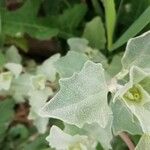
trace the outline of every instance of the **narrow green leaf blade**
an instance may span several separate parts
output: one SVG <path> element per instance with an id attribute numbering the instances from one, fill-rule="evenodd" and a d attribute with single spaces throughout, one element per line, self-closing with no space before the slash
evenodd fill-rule
<path id="1" fill-rule="evenodd" d="M 150 14 L 149 16 L 150 12 L 150 5 L 140 16 L 127 30 L 128 31 L 124 31 L 126 32 L 113 44 L 111 49 L 109 50 L 114 50 L 118 48 L 124 44 L 131 38 L 133 37 L 141 31 L 150 21 Z"/>
<path id="2" fill-rule="evenodd" d="M 116 19 L 116 15 L 115 4 L 114 0 L 102 0 L 104 5 L 105 11 L 106 26 L 107 32 L 107 41 L 108 41 L 107 45 L 108 49 L 110 49 L 112 45 L 113 41 L 113 36 L 115 27 Z"/>

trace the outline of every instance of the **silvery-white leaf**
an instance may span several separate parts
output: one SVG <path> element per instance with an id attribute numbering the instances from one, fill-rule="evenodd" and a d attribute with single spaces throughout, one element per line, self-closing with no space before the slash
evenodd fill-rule
<path id="1" fill-rule="evenodd" d="M 13 75 L 17 78 L 20 74 L 21 73 L 23 68 L 22 67 L 20 64 L 11 63 L 7 63 L 6 65 L 5 63 L 5 68 L 12 72 Z"/>
<path id="2" fill-rule="evenodd" d="M 54 82 L 56 78 L 56 70 L 54 66 L 54 62 L 55 62 L 60 58 L 60 54 L 56 54 L 52 56 L 51 57 L 44 61 L 42 65 L 38 67 L 37 72 L 38 74 L 42 74 L 47 77 L 46 78 L 46 79 L 52 82 Z"/>
<path id="3" fill-rule="evenodd" d="M 77 125 L 75 126 L 81 127 L 86 123 L 90 123 L 97 122 L 101 127 L 105 127 L 107 125 L 111 112 L 111 111 L 107 103 L 107 96 L 108 90 L 105 79 L 104 74 L 104 69 L 103 69 L 101 64 L 96 64 L 90 61 L 87 61 L 84 66 L 82 70 L 78 73 L 75 73 L 72 77 L 68 78 L 61 79 L 59 83 L 60 83 L 60 90 L 43 108 L 41 114 L 44 116 L 60 119 L 67 123 Z"/>
<path id="4" fill-rule="evenodd" d="M 85 39 L 83 38 L 71 38 L 67 40 L 67 42 L 69 46 L 71 51 L 75 51 L 84 53 L 84 51 L 87 47 L 89 42 Z"/>
<path id="5" fill-rule="evenodd" d="M 150 31 L 147 32 L 137 37 L 130 39 L 127 44 L 126 50 L 122 59 L 122 63 L 124 71 L 125 70 L 129 70 L 133 65 L 143 68 L 150 68 L 150 48 L 149 50 L 150 44 Z"/>
<path id="6" fill-rule="evenodd" d="M 68 77 L 72 76 L 74 72 L 79 72 L 82 68 L 84 64 L 88 59 L 85 54 L 84 54 L 77 52 L 73 51 L 69 51 L 66 56 L 63 57 L 56 61 L 54 64 L 57 70 L 61 77 Z"/>
<path id="7" fill-rule="evenodd" d="M 28 118 L 33 120 L 34 125 L 35 125 L 40 133 L 44 133 L 45 132 L 47 128 L 48 120 L 49 120 L 48 117 L 41 117 L 40 114 L 40 110 L 44 105 L 49 97 L 53 95 L 53 92 L 51 88 L 46 88 L 42 90 L 31 90 L 28 95 L 29 95 L 29 103 L 31 107 L 30 108 L 30 112 Z"/>
<path id="8" fill-rule="evenodd" d="M 84 150 L 96 150 L 95 145 L 93 145 L 90 141 L 87 136 L 80 135 L 76 135 L 72 136 L 64 132 L 59 128 L 56 126 L 52 126 L 51 131 L 50 129 L 50 133 L 49 135 L 46 139 L 49 143 L 49 144 L 51 147 L 56 149 L 57 150 L 68 150 L 75 149 L 79 150 L 77 149 Z"/>
<path id="9" fill-rule="evenodd" d="M 140 123 L 142 129 L 144 133 L 150 133 L 150 128 L 149 126 L 150 122 L 149 118 L 150 114 L 150 111 L 144 106 L 150 103 L 150 96 L 147 92 L 142 86 L 141 81 L 148 76 L 149 76 L 149 73 L 145 72 L 141 69 L 139 67 L 133 66 L 130 70 L 130 81 L 127 83 L 119 90 L 118 91 L 114 97 L 114 99 L 117 99 L 117 97 L 121 97 L 124 101 L 127 106 L 135 116 L 136 116 Z"/>
<path id="10" fill-rule="evenodd" d="M 49 119 L 47 118 L 42 117 L 38 115 L 32 111 L 31 110 L 28 116 L 28 120 L 29 119 L 33 120 L 33 124 L 35 125 L 39 133 L 44 134 L 46 132 L 48 123 L 49 121 Z M 32 110 L 32 105 L 31 108 Z"/>
<path id="11" fill-rule="evenodd" d="M 113 119 L 113 130 L 115 135 L 117 135 L 121 132 L 125 131 L 131 134 L 135 135 L 142 134 L 142 129 L 141 129 L 139 121 L 134 119 L 134 116 L 130 110 L 121 100 L 118 100 L 114 103 L 112 103 Z"/>
<path id="12" fill-rule="evenodd" d="M 33 89 L 30 78 L 32 77 L 32 75 L 25 73 L 23 74 L 22 74 L 17 78 L 13 80 L 12 85 L 10 89 L 10 93 L 17 102 L 22 102 L 26 100 L 24 99 L 28 96 L 28 92 Z"/>

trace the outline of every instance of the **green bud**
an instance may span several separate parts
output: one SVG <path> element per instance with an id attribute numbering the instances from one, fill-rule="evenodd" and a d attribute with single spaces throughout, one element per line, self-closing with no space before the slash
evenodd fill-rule
<path id="1" fill-rule="evenodd" d="M 128 90 L 123 96 L 125 99 L 133 102 L 138 102 L 136 103 L 141 102 L 142 98 L 142 94 L 140 90 L 137 86 L 134 86 Z"/>

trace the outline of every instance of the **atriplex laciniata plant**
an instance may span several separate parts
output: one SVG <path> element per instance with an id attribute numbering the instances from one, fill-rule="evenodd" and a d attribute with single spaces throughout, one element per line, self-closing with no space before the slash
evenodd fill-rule
<path id="1" fill-rule="evenodd" d="M 111 64 L 108 64 L 106 58 L 99 51 L 88 46 L 88 40 L 77 38 L 68 39 L 70 50 L 65 57 L 61 57 L 58 53 L 47 60 L 41 65 L 36 67 L 33 71 L 30 66 L 30 70 L 24 69 L 20 63 L 21 59 L 14 47 L 12 47 L 5 53 L 7 60 L 1 69 L 2 73 L 0 75 L 0 90 L 6 95 L 11 95 L 16 101 L 24 100 L 24 97 L 28 97 L 31 108 L 29 118 L 33 120 L 35 125 L 41 133 L 45 133 L 49 118 L 56 118 L 62 120 L 65 126 L 64 131 L 56 126 L 51 127 L 49 136 L 46 138 L 49 143 L 49 145 L 57 150 L 96 150 L 97 143 L 100 143 L 105 150 L 112 149 L 111 144 L 112 139 L 123 132 L 127 132 L 133 135 L 143 135 L 139 143 L 136 147 L 136 150 L 150 150 L 150 118 L 149 120 L 150 114 L 150 31 L 140 36 L 129 40 L 124 54 L 114 57 Z M 49 97 L 54 95 L 54 87 L 53 87 L 58 79 L 60 77 L 59 82 L 60 88 L 57 94 L 50 100 L 46 102 Z M 7 73 L 3 68 L 8 69 Z"/>

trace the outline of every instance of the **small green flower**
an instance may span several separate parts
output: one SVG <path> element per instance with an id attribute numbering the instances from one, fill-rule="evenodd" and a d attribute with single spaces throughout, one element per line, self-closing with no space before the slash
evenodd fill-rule
<path id="1" fill-rule="evenodd" d="M 142 94 L 138 86 L 134 86 L 128 90 L 123 96 L 125 99 L 133 102 L 137 102 L 137 103 L 141 102 L 142 98 Z"/>

